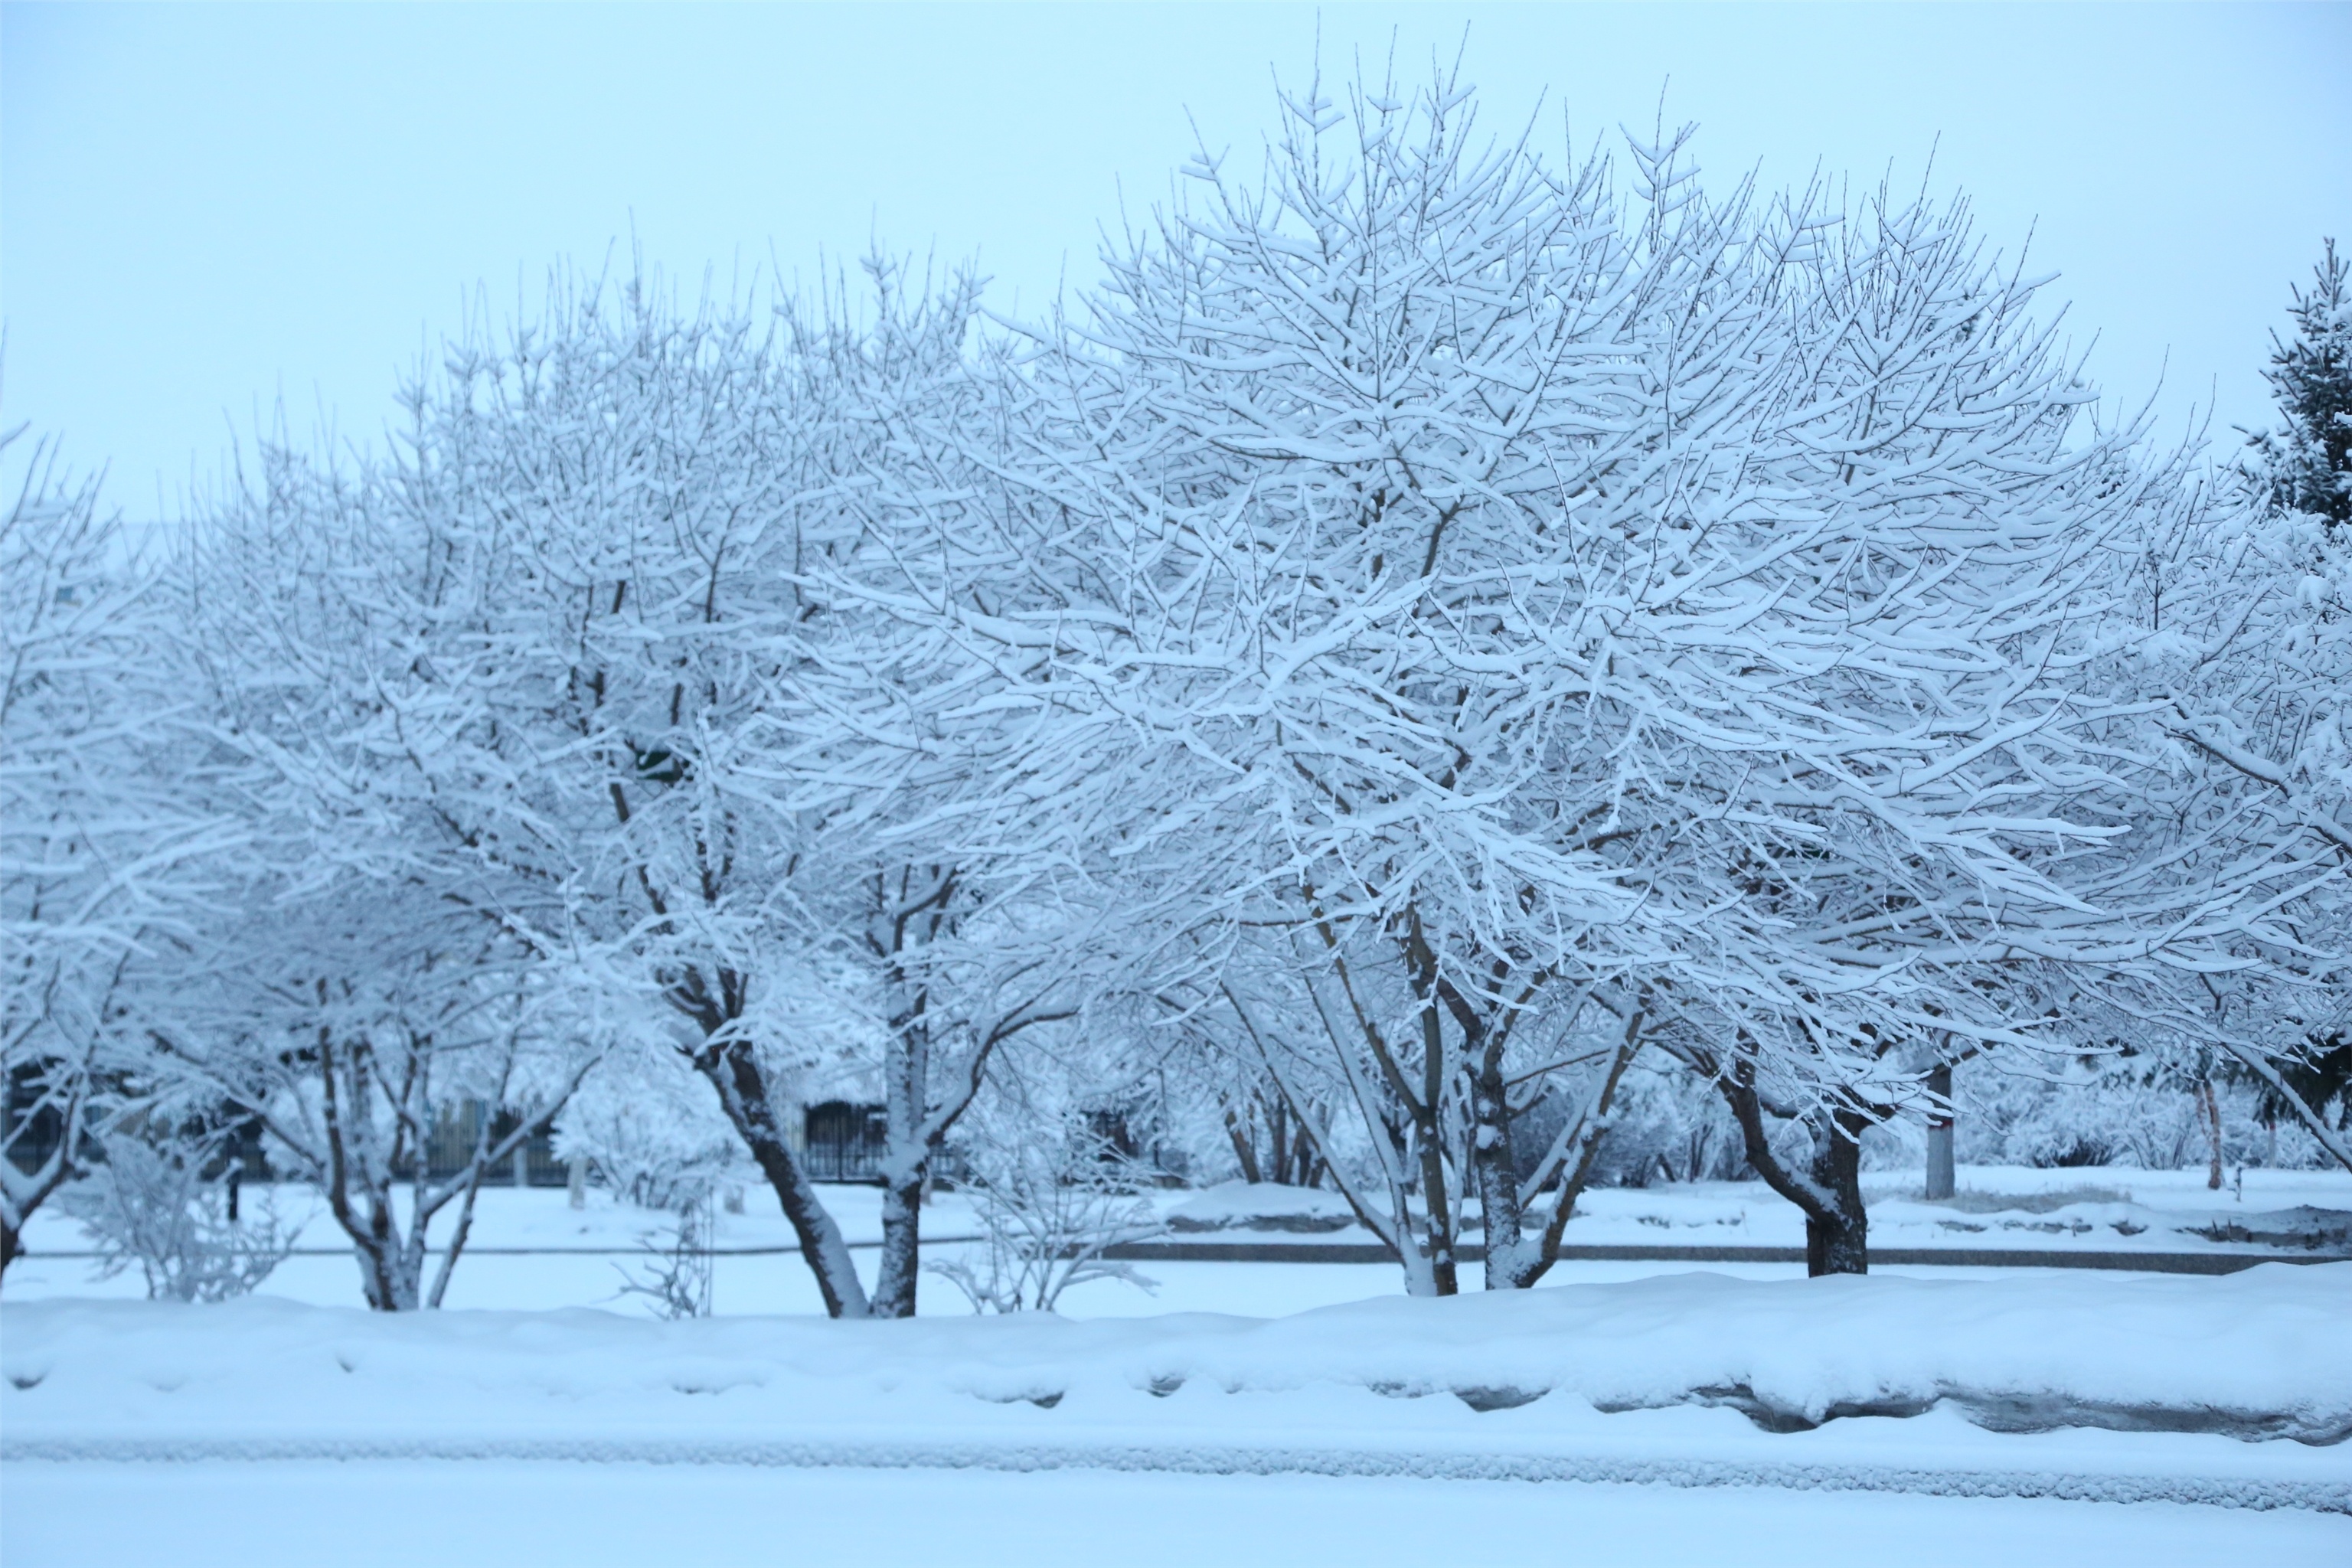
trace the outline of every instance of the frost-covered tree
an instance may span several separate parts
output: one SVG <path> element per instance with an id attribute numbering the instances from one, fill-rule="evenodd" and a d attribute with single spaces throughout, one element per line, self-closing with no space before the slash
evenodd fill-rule
<path id="1" fill-rule="evenodd" d="M 2252 437 L 2251 466 L 2276 507 L 2314 516 L 2331 531 L 2352 520 L 2352 295 L 2347 286 L 2352 265 L 2337 256 L 2333 238 L 2327 240 L 2310 290 L 2294 289 L 2289 313 L 2295 326 L 2290 341 L 2274 340 L 2271 366 L 2265 373 L 2283 417 L 2282 426 Z"/>
<path id="2" fill-rule="evenodd" d="M 856 332 L 836 318 L 804 332 L 849 419 L 828 458 L 829 510 L 795 579 L 811 604 L 801 631 L 807 658 L 773 711 L 778 743 L 767 764 L 808 832 L 805 909 L 820 928 L 840 933 L 875 988 L 885 1034 L 879 1076 L 886 1115 L 881 1253 L 872 1309 L 879 1315 L 910 1315 L 918 1279 L 920 1199 L 928 1177 L 1000 1051 L 1039 1028 L 1071 1018 L 1135 950 L 1136 912 L 1111 900 L 1083 873 L 1131 823 L 1130 806 L 1106 812 L 1077 776 L 1049 776 L 1034 739 L 1059 719 L 1027 689 L 1041 668 L 1036 654 L 968 624 L 1008 625 L 1067 603 L 1068 591 L 1034 552 L 1040 517 L 1003 479 L 1007 449 L 1001 365 L 972 336 L 977 280 L 958 275 L 939 289 L 910 289 L 899 266 L 876 261 L 874 321 Z"/>
<path id="3" fill-rule="evenodd" d="M 26 446 L 22 427 L 0 437 L 0 456 L 20 463 L 17 491 L 0 524 L 0 626 L 5 626 L 5 688 L 0 688 L 0 1071 L 5 1071 L 8 1121 L 0 1150 L 0 1270 L 16 1257 L 26 1219 L 75 1173 L 87 1134 L 116 1104 L 124 1075 L 136 1073 L 159 1002 L 158 958 L 209 917 L 219 862 L 239 841 L 236 824 L 208 810 L 191 773 L 198 761 L 196 694 L 169 661 L 161 605 L 151 571 L 126 542 L 117 517 L 99 505 L 98 479 L 69 477 L 47 442 Z"/>
<path id="4" fill-rule="evenodd" d="M 1814 1124 L 1817 1172 L 1781 1172 L 1831 1270 L 1863 1265 L 1855 1140 L 1867 1122 L 1919 1104 L 1935 1040 L 2029 1048 L 2041 1038 L 2018 1006 L 2079 969 L 2158 985 L 2293 941 L 2273 916 L 2315 872 L 2293 848 L 2239 839 L 2242 805 L 2213 797 L 2186 827 L 2145 824 L 2172 799 L 2138 700 L 2103 689 L 2117 535 L 2178 504 L 2179 474 L 2077 417 L 2091 396 L 2030 313 L 2033 287 L 1987 257 L 1959 208 L 1879 197 L 1856 212 L 1702 194 L 1677 142 L 1633 149 L 1630 198 L 1599 161 L 1555 179 L 1518 143 L 1475 142 L 1461 93 L 1443 79 L 1412 101 L 1366 90 L 1345 111 L 1314 91 L 1284 100 L 1286 132 L 1255 185 L 1203 155 L 1192 198 L 1109 257 L 1111 279 L 1080 320 L 1044 332 L 1006 388 L 1004 477 L 1023 523 L 1003 547 L 1029 568 L 1025 600 L 948 604 L 935 613 L 1014 671 L 1041 820 L 1127 819 L 1099 875 L 1162 919 L 1181 1008 L 1236 1001 L 1209 980 L 1233 965 L 1298 988 L 1288 1015 L 1325 1037 L 1384 1158 L 1391 1211 L 1418 1289 L 1452 1289 L 1461 1208 L 1475 1196 L 1488 1234 L 1489 1285 L 1526 1284 L 1542 1271 L 1569 1193 L 1525 1249 L 1513 1122 L 1539 1090 L 1542 1040 L 1601 1007 L 1622 1031 L 1563 1153 L 1600 1126 L 1623 1060 L 1654 1036 L 1738 1099 Z"/>
<path id="5" fill-rule="evenodd" d="M 2233 475 L 2218 476 L 2192 506 L 2137 536 L 2129 594 L 2121 596 L 2116 621 L 2130 656 L 2111 670 L 2112 688 L 2149 700 L 2184 803 L 2191 801 L 2254 852 L 2313 867 L 2304 892 L 2280 902 L 2268 940 L 2237 946 L 2232 963 L 2175 994 L 2119 1000 L 2128 1023 L 2101 1014 L 2106 991 L 2071 1007 L 2091 1034 L 2122 1035 L 2200 1060 L 2218 1050 L 2231 1071 L 2252 1079 L 2336 1159 L 2352 1167 L 2352 1146 L 2293 1082 L 2322 1083 L 2313 1070 L 2352 1024 L 2352 536 L 2311 511 L 2281 506 L 2266 484 L 2247 494 Z"/>
<path id="6" fill-rule="evenodd" d="M 415 390 L 417 434 L 394 475 L 402 505 L 471 537 L 497 541 L 516 563 L 499 613 L 509 641 L 498 722 L 537 759 L 535 795 L 503 797 L 488 819 L 487 849 L 521 875 L 538 867 L 566 891 L 564 938 L 611 967 L 617 984 L 659 1001 L 683 1061 L 700 1076 L 779 1199 L 833 1311 L 863 1316 L 867 1300 L 840 1234 L 793 1148 L 793 1066 L 856 1028 L 859 1003 L 842 987 L 845 956 L 799 917 L 805 835 L 760 770 L 777 693 L 800 659 L 794 628 L 805 607 L 792 586 L 808 504 L 824 487 L 823 453 L 839 425 L 807 363 L 736 310 L 680 314 L 643 281 L 619 293 L 559 288 L 540 322 L 453 347 L 442 376 Z"/>
<path id="7" fill-rule="evenodd" d="M 507 617 L 517 562 L 499 542 L 408 507 L 380 473 L 344 474 L 279 447 L 265 451 L 257 484 L 233 490 L 199 521 L 173 572 L 179 662 L 207 703 L 215 800 L 240 821 L 248 843 L 231 908 L 178 946 L 173 1015 L 150 1026 L 156 1093 L 257 1119 L 278 1162 L 317 1188 L 353 1247 L 368 1304 L 389 1311 L 439 1305 L 463 1248 L 483 1178 L 548 1126 L 614 1032 L 627 999 L 569 923 L 568 868 L 548 857 L 501 853 L 518 803 L 545 796 L 537 754 L 504 720 L 516 650 Z M 453 1134 L 447 1122 L 466 1100 L 506 1115 Z M 428 1287 L 423 1274 L 445 1215 L 441 1265 Z"/>
<path id="8" fill-rule="evenodd" d="M 910 299 L 885 289 L 876 321 L 860 326 L 841 307 L 763 330 L 740 309 L 677 312 L 648 283 L 616 291 L 558 288 L 541 321 L 458 343 L 409 394 L 410 426 L 396 451 L 348 477 L 284 462 L 243 508 L 281 532 L 350 540 L 352 555 L 271 590 L 299 600 L 314 579 L 352 629 L 343 641 L 382 651 L 341 689 L 351 715 L 278 745 L 270 761 L 383 831 L 320 849 L 326 859 L 415 881 L 503 944 L 468 962 L 493 973 L 557 974 L 615 1009 L 607 1042 L 640 1049 L 649 1004 L 768 1179 L 837 1316 L 913 1310 L 922 1183 L 998 1047 L 1045 1016 L 1054 967 L 1036 955 L 1038 920 L 1004 879 L 984 879 L 962 857 L 953 808 L 998 788 L 983 757 L 996 721 L 970 707 L 971 662 L 842 586 L 904 582 L 903 552 L 962 503 L 928 485 L 934 431 L 955 421 L 971 286 Z M 862 1053 L 890 1111 L 883 1259 L 870 1293 L 793 1145 L 800 1077 L 820 1064 Z M 293 682 L 305 692 L 332 679 L 323 668 Z"/>

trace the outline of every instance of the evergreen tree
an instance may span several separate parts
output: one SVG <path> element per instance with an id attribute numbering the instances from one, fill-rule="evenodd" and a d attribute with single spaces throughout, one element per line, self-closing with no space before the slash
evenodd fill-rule
<path id="1" fill-rule="evenodd" d="M 2265 372 L 2286 421 L 2284 428 L 2253 437 L 2257 470 L 2277 506 L 2318 515 L 2331 530 L 2352 517 L 2352 292 L 2347 292 L 2347 266 L 2329 238 L 2311 290 L 2295 289 L 2289 313 L 2297 325 L 2292 341 L 2274 340 L 2271 368 Z"/>

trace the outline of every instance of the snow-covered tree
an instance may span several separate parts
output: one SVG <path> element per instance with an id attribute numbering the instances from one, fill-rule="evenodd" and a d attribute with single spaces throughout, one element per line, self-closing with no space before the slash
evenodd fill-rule
<path id="1" fill-rule="evenodd" d="M 539 794 L 503 799 L 488 820 L 487 851 L 520 871 L 542 863 L 565 891 L 565 935 L 669 1015 L 674 1047 L 706 1083 L 784 1208 L 832 1310 L 863 1316 L 867 1300 L 840 1234 L 792 1146 L 794 1066 L 857 1029 L 860 1001 L 842 988 L 844 957 L 798 915 L 805 836 L 760 770 L 777 691 L 799 658 L 793 629 L 804 608 L 791 584 L 810 496 L 824 489 L 823 453 L 838 425 L 807 364 L 737 310 L 679 314 L 643 281 L 620 293 L 558 289 L 541 322 L 453 347 L 442 377 L 417 388 L 417 435 L 394 474 L 403 505 L 474 537 L 499 540 L 517 563 L 499 611 L 511 641 L 498 722 L 535 757 Z"/>
<path id="2" fill-rule="evenodd" d="M 1006 450 L 1000 366 L 971 344 L 977 280 L 959 275 L 939 289 L 908 289 L 902 268 L 881 260 L 867 266 L 877 295 L 872 325 L 853 332 L 840 317 L 804 331 L 849 418 L 828 459 L 830 511 L 794 578 L 812 605 L 801 630 L 807 656 L 772 710 L 779 742 L 765 767 L 784 787 L 807 836 L 804 908 L 821 929 L 843 934 L 877 991 L 886 1034 L 880 1074 L 887 1131 L 883 1163 L 883 1241 L 872 1308 L 882 1316 L 913 1312 L 922 1189 L 998 1052 L 1037 1028 L 1073 1017 L 1132 949 L 1130 915 L 1082 874 L 1132 818 L 1063 791 L 1077 780 L 1042 775 L 1031 740 L 1056 719 L 1025 690 L 1039 668 L 1034 654 L 970 632 L 965 620 L 1047 614 L 1067 595 L 1033 555 L 1035 518 L 1002 478 Z"/>
<path id="3" fill-rule="evenodd" d="M 195 693 L 169 664 L 152 574 L 126 542 L 117 516 L 100 508 L 97 478 L 70 478 L 47 442 L 27 448 L 22 427 L 0 437 L 0 456 L 21 463 L 18 491 L 0 522 L 0 617 L 5 628 L 5 689 L 0 690 L 0 1069 L 6 1077 L 7 1122 L 0 1150 L 0 1270 L 16 1257 L 26 1219 L 72 1174 L 106 1090 L 137 1069 L 158 1001 L 156 959 L 208 916 L 219 861 L 238 841 L 235 824 L 206 811 L 187 773 L 196 759 Z"/>
<path id="4" fill-rule="evenodd" d="M 2283 417 L 2282 426 L 2252 437 L 2251 466 L 2276 507 L 2316 517 L 2331 531 L 2352 520 L 2352 291 L 2347 291 L 2352 264 L 2338 257 L 2333 238 L 2327 240 L 2310 290 L 2294 289 L 2289 313 L 2296 323 L 2291 341 L 2274 339 L 2271 367 L 2265 372 Z"/>
<path id="5" fill-rule="evenodd" d="M 183 945 L 176 1016 L 153 1029 L 159 1091 L 225 1101 L 264 1125 L 276 1158 L 319 1188 L 353 1247 L 368 1304 L 387 1311 L 439 1304 L 462 1249 L 482 1179 L 551 1122 L 599 1053 L 627 1023 L 629 995 L 572 922 L 574 869 L 516 827 L 549 794 L 537 738 L 508 721 L 515 698 L 528 699 L 509 605 L 524 563 L 501 535 L 424 507 L 379 469 L 350 473 L 278 446 L 264 451 L 256 482 L 233 490 L 197 521 L 174 571 L 181 664 L 206 691 L 221 799 L 234 804 L 255 849 L 243 862 L 235 911 Z M 504 1115 L 453 1135 L 446 1123 L 466 1100 Z M 454 1215 L 437 1276 L 424 1281 L 433 1225 Z"/>
<path id="6" fill-rule="evenodd" d="M 1679 141 L 1632 149 L 1633 197 L 1621 203 L 1602 162 L 1551 177 L 1522 144 L 1473 142 L 1464 93 L 1443 79 L 1414 101 L 1367 90 L 1345 112 L 1315 91 L 1285 100 L 1286 132 L 1255 186 L 1202 156 L 1201 192 L 1119 250 L 1085 319 L 1043 333 L 1006 388 L 1004 478 L 1020 521 L 1003 548 L 1029 567 L 1026 599 L 949 604 L 935 612 L 1016 680 L 1040 820 L 1125 819 L 1099 875 L 1165 921 L 1163 985 L 1188 1008 L 1262 931 L 1282 931 L 1294 1016 L 1358 1062 L 1366 1126 L 1391 1125 L 1390 1195 L 1363 1208 L 1412 1217 L 1416 1288 L 1451 1289 L 1460 1207 L 1475 1193 L 1487 1227 L 1490 1286 L 1539 1275 L 1558 1228 L 1523 1248 L 1514 1121 L 1540 1090 L 1541 1040 L 1602 1009 L 1621 1032 L 1561 1154 L 1600 1128 L 1624 1060 L 1654 1037 L 1741 1101 L 1814 1124 L 1817 1173 L 1780 1172 L 1832 1270 L 1862 1267 L 1858 1130 L 1916 1105 L 1938 1051 L 2037 1044 L 2030 1008 L 2077 969 L 2159 984 L 2292 941 L 2273 917 L 2316 873 L 2294 850 L 2238 840 L 2242 805 L 2212 797 L 2187 827 L 2142 823 L 2172 801 L 2145 723 L 2153 705 L 2102 688 L 2119 533 L 2179 504 L 2179 474 L 2077 417 L 2091 396 L 2029 313 L 2034 288 L 1986 256 L 1960 208 L 1879 197 L 1855 213 L 1701 194 Z"/>

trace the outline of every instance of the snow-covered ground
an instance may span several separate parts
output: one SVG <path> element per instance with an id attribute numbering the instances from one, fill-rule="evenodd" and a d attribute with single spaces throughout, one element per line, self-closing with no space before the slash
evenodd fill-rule
<path id="1" fill-rule="evenodd" d="M 1046 1314 L 871 1323 L 750 1317 L 663 1322 L 599 1311 L 376 1314 L 257 1299 L 210 1308 L 62 1300 L 0 1307 L 0 1451 L 11 1458 L 556 1458 L 1009 1468 L 1048 1466 L 1646 1479 L 1658 1466 L 1717 1482 L 1822 1478 L 1867 1488 L 2352 1506 L 2352 1336 L 2343 1332 L 2352 1264 L 2262 1267 L 2219 1279 L 2036 1271 L 2006 1279 L 1742 1281 L 1706 1273 L 1442 1301 L 1390 1297 L 1270 1320 L 1199 1313 L 1081 1322 Z"/>
<path id="2" fill-rule="evenodd" d="M 1874 1247 L 2194 1252 L 2245 1251 L 2199 1233 L 2303 1207 L 2352 1215 L 2352 1173 L 2246 1170 L 2242 1189 L 2207 1190 L 2202 1171 L 2156 1172 L 2122 1168 L 1963 1167 L 1958 1203 L 1923 1204 L 1916 1181 L 1892 1173 L 1868 1175 Z M 575 1212 L 559 1189 L 485 1190 L 467 1254 L 454 1275 L 448 1303 L 460 1308 L 635 1307 L 619 1297 L 623 1268 L 643 1269 L 641 1247 L 670 1235 L 668 1216 L 627 1206 L 598 1190 Z M 1080 1317 L 1204 1310 L 1273 1316 L 1401 1291 L 1402 1273 L 1391 1264 L 1231 1264 L 1151 1261 L 1143 1269 L 1159 1288 L 1150 1296 L 1117 1280 L 1081 1285 L 1063 1300 L 1064 1312 Z M 1589 1246 L 1678 1245 L 1801 1247 L 1804 1235 L 1798 1212 L 1759 1183 L 1711 1183 L 1588 1192 L 1565 1239 Z M 1285 1243 L 1369 1241 L 1335 1193 L 1235 1185 L 1160 1195 L 1174 1240 Z M 818 1312 L 822 1303 L 770 1194 L 749 1186 L 741 1213 L 717 1215 L 713 1307 L 719 1314 Z M 79 1227 L 52 1209 L 37 1214 L 26 1234 L 33 1255 L 11 1266 L 5 1289 L 10 1301 L 62 1296 L 138 1297 L 144 1292 L 136 1272 L 100 1281 L 89 1258 L 47 1256 L 88 1249 Z M 356 1304 L 359 1278 L 338 1229 L 302 1189 L 287 1187 L 274 1200 L 285 1216 L 310 1215 L 299 1243 L 311 1255 L 290 1258 L 264 1286 L 264 1294 L 320 1305 Z M 826 1200 L 853 1244 L 879 1238 L 879 1197 L 872 1187 L 826 1187 Z M 939 1254 L 979 1229 L 967 1197 L 938 1193 L 924 1223 Z M 1547 1283 L 1595 1283 L 1648 1276 L 1669 1265 L 1630 1261 L 1563 1263 Z M 946 1280 L 926 1277 L 919 1303 L 926 1313 L 963 1311 L 966 1301 Z M 1749 1279 L 1786 1279 L 1802 1273 L 1791 1264 L 1710 1263 L 1709 1269 Z M 1948 1276 L 1951 1269 L 1882 1266 L 1895 1272 Z"/>
<path id="3" fill-rule="evenodd" d="M 2352 1172 L 2249 1170 L 2212 1191 L 2202 1170 L 2164 1171 L 2095 1167 L 2058 1170 L 1996 1166 L 1963 1168 L 1955 1199 L 1926 1202 L 1916 1176 L 1878 1173 L 1864 1178 L 1873 1247 L 1892 1249 L 1961 1249 L 2225 1252 L 2248 1245 L 2246 1236 L 2311 1236 L 2315 1210 L 2323 1237 L 2335 1233 L 2352 1243 Z M 1799 1247 L 1805 1244 L 1801 1215 L 1759 1182 L 1716 1182 L 1588 1191 L 1564 1237 L 1572 1245 L 1604 1247 L 1661 1245 Z M 1229 1184 L 1184 1197 L 1168 1210 L 1180 1236 L 1211 1234 L 1223 1241 L 1368 1240 L 1337 1194 Z"/>
<path id="4" fill-rule="evenodd" d="M 490 1191 L 446 1312 L 394 1319 L 361 1312 L 347 1256 L 293 1258 L 255 1300 L 206 1309 L 139 1302 L 135 1279 L 92 1287 L 87 1259 L 27 1258 L 11 1268 L 0 1313 L 0 1558 L 7 1563 L 357 1563 L 412 1559 L 413 1533 L 349 1530 L 352 1518 L 414 1517 L 473 1556 L 583 1567 L 648 1560 L 1195 1563 L 1242 1552 L 1305 1564 L 1446 1552 L 1498 1528 L 1522 1542 L 1575 1542 L 1580 1562 L 1717 1563 L 1733 1539 L 1742 1563 L 1945 1563 L 2352 1562 L 2352 1441 L 2351 1355 L 2352 1263 L 2262 1266 L 2218 1278 L 2045 1269 L 1889 1268 L 1864 1279 L 1802 1281 L 1794 1267 L 1577 1263 L 1527 1296 L 1409 1300 L 1393 1265 L 1150 1263 L 1157 1296 L 1108 1281 L 1073 1291 L 1065 1316 L 973 1319 L 940 1283 L 914 1323 L 835 1324 L 817 1318 L 805 1268 L 789 1253 L 719 1258 L 717 1319 L 666 1323 L 614 1297 L 617 1263 L 666 1222 L 597 1195 L 573 1212 L 560 1191 Z M 2247 1172 L 2243 1202 L 2190 1173 L 1976 1171 L 1962 1188 L 2018 1200 L 1919 1205 L 1874 1177 L 1874 1239 L 1906 1215 L 2031 1223 L 2096 1208 L 2189 1215 L 2352 1206 L 2352 1184 L 2323 1174 Z M 1793 1245 L 1801 1230 L 1760 1185 L 1596 1192 L 1570 1233 L 1654 1241 L 1723 1230 L 1745 1244 Z M 1231 1191 L 1167 1195 L 1192 1234 L 1314 1236 L 1323 1199 Z M 720 1247 L 785 1247 L 790 1235 L 753 1189 L 743 1215 L 720 1215 Z M 853 1241 L 877 1232 L 871 1192 L 829 1193 Z M 935 1237 L 971 1234 L 970 1207 L 941 1194 L 927 1223 Z M 36 1249 L 79 1249 L 72 1226 L 37 1221 Z M 332 1249 L 332 1226 L 314 1222 L 304 1244 Z"/>
<path id="5" fill-rule="evenodd" d="M 1466 1543 L 1507 1540 L 1504 1559 L 1649 1568 L 1981 1568 L 1987 1563 L 2137 1568 L 2258 1562 L 2264 1568 L 2337 1568 L 2352 1552 L 2352 1520 L 2291 1510 L 2257 1514 L 2171 1504 L 1811 1493 L 1743 1488 L 1696 1492 L 1669 1487 L 1083 1472 L 787 1471 L 735 1466 L 382 1463 L 378 1464 L 11 1466 L 0 1473 L 0 1552 L 14 1568 L 170 1562 L 176 1568 L 406 1568 L 453 1542 L 468 1561 L 588 1568 L 684 1561 L 714 1568 L 780 1563 L 1191 1568 L 1217 1562 L 1326 1565 L 1460 1561 Z M 386 1520 L 414 1521 L 414 1529 L 371 1528 Z"/>
<path id="6" fill-rule="evenodd" d="M 559 1568 L 637 1568 L 674 1562 L 717 1568 L 802 1564 L 956 1564 L 962 1568 L 1194 1568 L 1212 1563 L 1278 1563 L 1293 1568 L 1496 1561 L 1624 1568 L 1984 1568 L 1989 1564 L 2125 1568 L 2258 1563 L 2263 1568 L 2338 1568 L 2352 1556 L 2352 1520 L 2294 1510 L 2259 1513 L 2183 1505 L 1674 1487 L 1063 1471 L 1042 1473 L 775 1469 L 738 1467 L 494 1463 L 82 1465 L 15 1464 L 0 1469 L 0 1555 L 14 1568 L 169 1563 L 173 1568 L 399 1568 L 452 1560 Z"/>

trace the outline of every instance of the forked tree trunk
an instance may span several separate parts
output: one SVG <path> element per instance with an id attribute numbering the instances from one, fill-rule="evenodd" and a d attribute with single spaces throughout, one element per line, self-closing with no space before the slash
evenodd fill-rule
<path id="1" fill-rule="evenodd" d="M 793 1229 L 830 1317 L 867 1317 L 870 1305 L 845 1241 L 785 1137 L 774 1095 L 749 1042 L 738 1039 L 696 1052 L 692 1063 L 717 1089 L 724 1110 L 769 1183 Z"/>
<path id="2" fill-rule="evenodd" d="M 1527 1289 L 1538 1283 L 1558 1259 L 1565 1226 L 1589 1181 L 1597 1155 L 1612 1124 L 1612 1106 L 1623 1074 L 1639 1050 L 1643 1014 L 1636 1011 L 1605 1068 L 1592 1099 L 1559 1134 L 1536 1172 L 1529 1190 L 1523 1189 L 1517 1174 L 1507 1088 L 1498 1054 L 1489 1053 L 1474 1081 L 1474 1165 L 1486 1219 L 1486 1287 L 1488 1290 Z M 1549 1208 L 1537 1237 L 1524 1235 L 1528 1208 L 1543 1192 L 1547 1166 L 1556 1171 Z"/>
<path id="3" fill-rule="evenodd" d="M 1761 1101 L 1744 1067 L 1715 1080 L 1739 1124 L 1750 1164 L 1772 1189 L 1799 1206 L 1806 1220 L 1808 1276 L 1867 1273 L 1867 1218 L 1859 1184 L 1859 1141 L 1872 1119 L 1857 1108 L 1843 1105 L 1815 1111 L 1806 1119 L 1812 1134 L 1812 1150 L 1806 1173 L 1801 1177 L 1783 1164 L 1772 1150 L 1764 1126 Z"/>
<path id="4" fill-rule="evenodd" d="M 410 1258 L 384 1225 L 363 1238 L 354 1237 L 354 1257 L 360 1272 L 364 1301 L 372 1310 L 392 1312 L 417 1310 L 422 1303 L 423 1255 Z"/>

